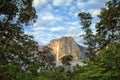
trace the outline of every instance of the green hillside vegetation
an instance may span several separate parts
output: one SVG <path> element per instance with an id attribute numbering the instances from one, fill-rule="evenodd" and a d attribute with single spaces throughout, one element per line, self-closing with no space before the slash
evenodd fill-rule
<path id="1" fill-rule="evenodd" d="M 86 60 L 84 60 L 84 65 L 82 66 L 77 65 L 72 69 L 74 70 L 67 69 L 69 70 L 65 70 L 65 68 L 61 66 L 57 67 L 49 60 L 52 60 L 50 56 L 45 55 L 50 52 L 48 48 L 45 51 L 41 52 L 37 52 L 38 47 L 38 43 L 34 41 L 34 40 L 33 36 L 27 35 L 24 33 L 23 26 L 30 25 L 32 25 L 35 21 L 37 17 L 36 12 L 34 7 L 32 7 L 32 0 L 0 0 L 0 12 L 0 80 L 120 80 L 120 1 L 118 0 L 111 0 L 107 2 L 106 3 L 106 8 L 102 9 L 100 15 L 97 17 L 101 20 L 95 25 L 96 30 L 96 34 L 93 33 L 90 27 L 91 23 L 92 17 L 90 13 L 82 12 L 78 13 L 78 16 L 80 20 L 81 25 L 83 26 L 82 28 L 85 32 L 86 34 L 81 36 L 83 37 L 85 41 L 85 45 L 89 46 L 88 47 L 88 51 L 87 54 L 88 54 L 90 58 Z M 71 66 L 70 61 L 72 61 L 72 56 L 69 55 L 69 56 L 61 58 L 62 60 L 63 66 Z M 38 72 L 38 71 L 41 67 L 42 71 Z M 40 55 L 40 57 L 39 58 L 35 55 Z M 97 52 L 96 54 L 96 50 L 100 50 Z M 46 58 L 47 60 L 44 59 Z"/>

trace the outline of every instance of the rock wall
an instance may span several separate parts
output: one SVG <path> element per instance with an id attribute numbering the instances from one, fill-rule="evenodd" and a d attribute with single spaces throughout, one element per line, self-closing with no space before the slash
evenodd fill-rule
<path id="1" fill-rule="evenodd" d="M 80 48 L 80 46 L 78 46 L 78 45 L 74 40 L 72 37 L 63 37 L 59 39 L 56 39 L 52 40 L 48 46 L 53 50 L 53 54 L 55 55 L 56 61 L 57 62 L 59 62 L 62 57 L 66 55 L 72 55 L 73 56 L 73 60 L 79 60 L 84 58 L 85 56 L 85 55 Z"/>

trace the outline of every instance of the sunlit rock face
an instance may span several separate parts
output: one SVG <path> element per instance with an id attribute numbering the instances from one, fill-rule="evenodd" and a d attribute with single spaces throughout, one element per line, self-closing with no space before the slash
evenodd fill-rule
<path id="1" fill-rule="evenodd" d="M 78 45 L 74 40 L 72 37 L 61 37 L 63 38 L 52 40 L 49 45 L 49 46 L 53 51 L 54 56 L 55 54 L 56 62 L 59 62 L 62 57 L 66 55 L 72 55 L 73 56 L 73 60 L 80 60 L 84 58 L 85 56 L 85 52 L 84 54 L 83 49 L 79 48 L 81 47 L 79 46 Z"/>

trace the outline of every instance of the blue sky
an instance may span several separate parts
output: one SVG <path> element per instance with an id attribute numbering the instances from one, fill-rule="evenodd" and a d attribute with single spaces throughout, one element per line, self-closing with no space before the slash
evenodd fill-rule
<path id="1" fill-rule="evenodd" d="M 84 32 L 85 31 L 81 30 L 81 25 L 78 23 L 80 22 L 77 16 L 78 13 L 81 12 L 90 12 L 92 15 L 94 19 L 92 20 L 93 24 L 92 23 L 91 27 L 95 33 L 94 27 L 95 23 L 99 21 L 97 17 L 97 16 L 100 12 L 100 9 L 105 7 L 105 2 L 108 0 L 33 0 L 33 5 L 36 9 L 38 17 L 37 21 L 31 26 L 23 28 L 25 29 L 25 34 L 33 35 L 35 39 L 39 44 L 40 45 L 45 45 L 49 43 L 52 39 L 56 39 L 60 38 L 64 36 L 70 36 L 74 38 L 77 43 L 83 45 L 83 41 L 82 37 L 79 37 L 80 34 L 84 34 Z"/>

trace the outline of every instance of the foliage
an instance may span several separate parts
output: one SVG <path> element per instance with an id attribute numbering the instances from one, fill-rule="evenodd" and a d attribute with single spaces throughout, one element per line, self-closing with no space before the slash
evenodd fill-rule
<path id="1" fill-rule="evenodd" d="M 15 65 L 7 65 L 3 67 L 2 65 L 0 68 L 0 70 L 3 74 L 0 75 L 5 75 L 7 77 L 4 79 L 8 80 L 6 79 L 11 79 L 12 76 L 12 80 L 22 80 L 20 79 L 25 80 L 119 80 L 120 78 L 120 71 L 119 73 L 120 67 L 120 63 L 119 65 L 120 59 L 120 48 L 119 50 L 120 46 L 120 43 L 114 42 L 116 43 L 111 43 L 111 44 L 107 46 L 109 47 L 105 49 L 100 51 L 98 55 L 94 56 L 92 60 L 91 59 L 89 60 L 85 60 L 84 63 L 86 65 L 80 66 L 75 66 L 72 71 L 61 70 L 61 67 L 56 68 L 58 69 L 49 70 L 42 72 L 38 73 L 37 75 L 33 75 L 33 73 L 27 72 L 23 70 L 22 70 L 18 67 Z M 8 68 L 9 66 L 9 70 Z M 3 77 L 5 76 L 1 76 Z M 5 70 L 7 71 L 4 71 Z M 17 75 L 14 75 L 15 74 Z"/>
<path id="2" fill-rule="evenodd" d="M 119 65 L 120 51 L 119 47 L 120 47 L 120 29 L 119 30 L 120 26 L 120 1 L 118 0 L 111 0 L 106 3 L 106 8 L 101 9 L 101 13 L 98 16 L 100 20 L 96 25 L 95 27 L 96 29 L 96 34 L 91 34 L 92 32 L 90 28 L 91 20 L 90 14 L 82 12 L 78 14 L 78 16 L 80 19 L 81 23 L 83 27 L 82 28 L 87 34 L 84 35 L 84 38 L 88 46 L 88 50 L 91 56 L 92 52 L 93 53 L 97 53 L 94 51 L 102 50 L 93 56 L 92 54 L 92 56 L 89 60 L 85 61 L 85 65 L 82 67 L 83 71 L 84 72 L 80 73 L 78 78 L 82 80 L 119 80 L 120 78 L 120 74 L 119 70 L 120 66 Z M 90 37 L 89 35 L 90 33 Z M 86 37 L 87 35 L 87 39 Z"/>
<path id="3" fill-rule="evenodd" d="M 116 41 L 120 41 L 120 34 L 119 36 L 120 32 L 120 1 L 118 0 L 111 0 L 106 3 L 106 8 L 101 9 L 101 12 L 99 16 L 98 14 L 98 16 L 100 20 L 96 25 L 95 28 L 96 26 L 96 30 L 97 32 L 96 37 L 97 43 L 99 46 L 105 48 L 103 47 L 107 45 L 111 42 Z"/>
<path id="4" fill-rule="evenodd" d="M 90 30 L 90 26 L 92 18 L 90 14 L 89 13 L 85 13 L 83 12 L 78 15 L 81 21 L 82 26 L 83 30 L 87 33 L 84 35 L 84 39 L 87 41 L 85 43 L 87 44 L 89 48 L 88 49 L 90 52 L 97 47 L 98 49 L 99 47 L 102 49 L 97 54 L 93 56 L 89 59 L 84 61 L 84 65 L 82 66 L 77 66 L 72 70 L 74 71 L 70 71 L 62 70 L 61 67 L 59 71 L 59 69 L 43 73 L 42 72 L 40 77 L 39 75 L 39 79 L 44 80 L 51 80 L 49 79 L 56 80 L 119 80 L 120 78 L 120 63 L 119 65 L 120 59 L 120 52 L 119 33 L 120 29 L 119 31 L 120 24 L 119 26 L 120 21 L 119 18 L 120 18 L 119 14 L 120 2 L 119 0 L 111 0 L 106 3 L 106 7 L 107 6 L 104 10 L 103 8 L 99 16 L 100 20 L 101 21 L 97 23 L 96 27 L 97 33 L 95 34 L 93 34 L 91 28 Z M 62 59 L 62 63 L 65 65 L 70 65 L 68 64 L 71 59 L 65 57 L 63 58 Z M 101 48 L 102 45 L 103 48 Z"/>
<path id="5" fill-rule="evenodd" d="M 78 15 L 81 21 L 82 27 L 86 34 L 84 35 L 85 43 L 89 47 L 88 49 L 92 54 L 92 50 L 97 47 L 105 46 L 103 51 L 102 49 L 97 55 L 92 56 L 89 60 L 85 60 L 84 63 L 86 65 L 80 66 L 76 66 L 72 69 L 74 70 L 65 71 L 63 67 L 59 67 L 52 69 L 48 69 L 55 66 L 53 63 L 53 58 L 51 55 L 47 55 L 51 53 L 49 48 L 45 48 L 45 50 L 41 51 L 37 54 L 38 45 L 33 39 L 33 37 L 28 35 L 24 34 L 23 27 L 25 25 L 29 25 L 35 22 L 36 17 L 37 18 L 35 10 L 32 6 L 32 0 L 0 0 L 0 52 L 0 79 L 3 80 L 119 80 L 120 78 L 120 63 L 119 65 L 120 59 L 120 45 L 119 41 L 120 35 L 120 28 L 119 30 L 120 24 L 120 8 L 120 1 L 118 0 L 111 0 L 106 3 L 107 7 L 103 9 L 98 17 L 100 18 L 100 22 L 97 23 L 96 26 L 97 33 L 95 34 L 94 35 L 90 27 L 92 18 L 91 14 L 82 12 Z M 61 58 L 63 65 L 67 66 L 71 65 L 70 61 L 74 60 L 73 59 L 72 55 L 68 55 Z M 47 70 L 39 73 L 37 73 L 37 69 L 40 67 L 44 69 L 44 68 L 49 70 Z M 40 56 L 39 58 L 36 56 Z"/>
<path id="6" fill-rule="evenodd" d="M 27 65 L 31 66 L 33 64 L 31 60 L 35 59 L 34 58 L 33 55 L 37 49 L 37 45 L 38 45 L 33 39 L 33 37 L 25 34 L 24 33 L 22 26 L 25 24 L 26 25 L 30 24 L 37 18 L 35 10 L 32 6 L 32 0 L 28 1 L 29 0 L 17 0 L 19 1 L 13 0 L 1 0 L 0 11 L 0 27 L 1 25 L 0 32 L 0 54 L 1 64 L 10 63 L 14 63 L 18 64 L 22 67 L 23 66 L 25 67 Z M 26 68 L 28 68 L 27 66 Z"/>
<path id="7" fill-rule="evenodd" d="M 68 65 L 68 66 L 72 64 L 69 62 L 73 60 L 73 56 L 69 55 L 65 55 L 67 56 L 63 56 L 61 59 L 62 64 L 66 66 Z"/>
<path id="8" fill-rule="evenodd" d="M 14 64 L 8 64 L 4 65 L 1 65 L 0 68 L 0 72 L 3 74 L 0 74 L 0 79 L 3 80 L 36 80 L 36 76 L 34 76 L 30 73 L 27 72 L 23 70 L 18 66 Z"/>
<path id="9" fill-rule="evenodd" d="M 78 16 L 80 20 L 82 27 L 83 25 L 82 29 L 85 30 L 86 34 L 85 32 L 85 35 L 83 35 L 85 41 L 85 45 L 89 46 L 88 47 L 88 51 L 90 54 L 94 54 L 94 52 L 95 54 L 94 49 L 98 48 L 100 49 L 104 49 L 108 44 L 112 42 L 117 41 L 119 42 L 120 40 L 120 34 L 119 36 L 120 32 L 120 8 L 119 10 L 120 6 L 120 1 L 118 0 L 111 0 L 106 3 L 106 8 L 101 9 L 101 12 L 99 16 L 98 14 L 98 18 L 101 20 L 95 25 L 96 33 L 97 34 L 93 34 L 93 33 L 90 27 L 91 22 L 92 18 L 90 14 L 91 13 L 82 12 L 78 14 Z"/>
<path id="10" fill-rule="evenodd" d="M 120 43 L 114 42 L 116 43 L 111 43 L 109 46 L 108 44 L 108 48 L 104 50 L 99 53 L 98 57 L 95 57 L 99 59 L 97 60 L 101 63 L 103 63 L 99 66 L 105 68 L 106 70 L 104 76 L 105 74 L 105 78 L 106 76 L 109 80 L 109 78 L 112 79 L 117 79 L 115 80 L 120 79 L 120 71 L 119 73 L 120 67 L 120 63 L 119 65 L 120 59 Z"/>
<path id="11" fill-rule="evenodd" d="M 78 14 L 78 16 L 81 22 L 82 27 L 83 25 L 82 29 L 86 29 L 85 30 L 89 28 L 90 27 L 92 18 L 90 13 L 89 13 L 82 12 Z"/>
<path id="12" fill-rule="evenodd" d="M 93 54 L 91 53 L 93 53 L 93 49 L 95 49 L 95 44 L 94 37 L 95 37 L 90 27 L 92 19 L 92 17 L 90 13 L 88 13 L 82 12 L 78 14 L 79 20 L 80 18 L 80 23 L 83 27 L 82 28 L 85 32 L 86 33 L 80 36 L 83 36 L 84 41 L 85 39 L 84 44 L 88 46 L 88 49 L 89 53 Z"/>
<path id="13" fill-rule="evenodd" d="M 28 70 L 36 65 L 37 65 L 35 61 L 36 57 L 34 55 L 36 54 L 38 43 L 34 41 L 33 36 L 26 35 L 23 30 L 23 26 L 32 24 L 33 23 L 34 23 L 37 17 L 36 12 L 34 7 L 32 7 L 32 0 L 0 0 L 0 71 L 1 69 L 0 74 L 1 79 L 6 80 L 13 80 L 20 79 L 20 80 L 24 77 L 26 79 L 28 78 L 24 75 L 27 73 L 20 69 L 22 68 L 27 71 L 30 71 Z M 19 77 L 21 78 L 16 78 Z M 31 73 L 30 75 L 32 75 Z"/>
<path id="14" fill-rule="evenodd" d="M 38 52 L 38 56 L 39 56 L 37 59 L 37 60 L 40 64 L 40 71 L 46 71 L 50 69 L 53 69 L 54 68 L 56 64 L 55 63 L 55 58 L 52 53 L 52 51 L 49 47 L 45 46 L 46 47 L 43 47 L 41 51 Z"/>
<path id="15" fill-rule="evenodd" d="M 79 76 L 81 80 L 119 80 L 120 78 L 120 73 L 119 71 L 120 67 L 119 63 L 120 59 L 119 56 L 120 58 L 120 48 L 119 50 L 120 46 L 120 43 L 111 43 L 108 47 L 108 48 L 103 50 L 99 52 L 99 54 L 94 57 L 94 60 L 89 60 L 85 61 L 85 64 L 87 65 L 83 66 L 83 70 L 85 70 L 79 75 L 81 76 Z"/>
<path id="16" fill-rule="evenodd" d="M 61 68 L 60 67 L 55 70 L 51 70 L 53 71 L 49 70 L 51 71 L 41 72 L 39 75 L 38 80 L 78 80 L 74 78 L 74 72 L 68 71 L 61 71 Z"/>

